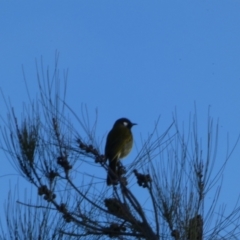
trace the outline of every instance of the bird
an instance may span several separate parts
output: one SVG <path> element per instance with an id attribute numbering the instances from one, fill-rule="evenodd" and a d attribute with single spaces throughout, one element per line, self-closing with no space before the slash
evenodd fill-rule
<path id="1" fill-rule="evenodd" d="M 119 160 L 127 156 L 130 152 L 132 148 L 133 144 L 133 136 L 131 130 L 131 129 L 134 125 L 138 125 L 136 123 L 132 123 L 129 119 L 125 118 L 124 118 L 117 119 L 112 128 L 109 132 L 107 136 L 105 148 L 105 156 L 107 160 L 108 158 L 109 165 L 107 177 L 107 185 L 116 185 L 118 181 L 116 180 L 118 179 L 117 172 L 117 165 Z"/>

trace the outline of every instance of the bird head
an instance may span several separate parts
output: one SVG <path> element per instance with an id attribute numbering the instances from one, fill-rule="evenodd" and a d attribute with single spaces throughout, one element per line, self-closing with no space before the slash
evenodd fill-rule
<path id="1" fill-rule="evenodd" d="M 115 122 L 113 127 L 120 126 L 124 126 L 130 129 L 135 125 L 138 125 L 136 123 L 132 123 L 129 119 L 125 118 L 121 118 L 119 119 Z"/>

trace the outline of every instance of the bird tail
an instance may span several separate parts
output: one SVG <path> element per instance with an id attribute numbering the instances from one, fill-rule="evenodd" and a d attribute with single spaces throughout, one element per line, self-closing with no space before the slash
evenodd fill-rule
<path id="1" fill-rule="evenodd" d="M 109 160 L 109 165 L 107 177 L 107 183 L 108 187 L 110 185 L 116 185 L 118 181 L 117 170 L 117 161 L 115 160 Z"/>

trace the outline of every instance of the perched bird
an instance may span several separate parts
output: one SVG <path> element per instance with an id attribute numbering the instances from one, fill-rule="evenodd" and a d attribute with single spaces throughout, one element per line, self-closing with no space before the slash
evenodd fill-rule
<path id="1" fill-rule="evenodd" d="M 105 147 L 105 155 L 109 162 L 109 166 L 107 178 L 107 185 L 117 184 L 118 175 L 117 174 L 117 164 L 119 160 L 127 156 L 130 152 L 132 148 L 133 144 L 133 138 L 131 130 L 132 127 L 137 124 L 133 123 L 129 120 L 126 118 L 120 118 L 114 123 L 113 127 L 108 134 Z"/>

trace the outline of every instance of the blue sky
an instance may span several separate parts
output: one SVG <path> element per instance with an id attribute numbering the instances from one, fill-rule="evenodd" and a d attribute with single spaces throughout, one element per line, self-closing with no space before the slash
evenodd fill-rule
<path id="1" fill-rule="evenodd" d="M 122 1 L 60 1 L 37 2 L 23 1 L 13 2 L 1 1 L 0 7 L 0 87 L 6 97 L 9 97 L 19 116 L 24 102 L 28 102 L 22 71 L 23 65 L 31 94 L 34 99 L 37 90 L 35 59 L 39 62 L 42 55 L 44 64 L 53 70 L 55 50 L 60 53 L 59 68 L 68 70 L 68 89 L 67 102 L 75 111 L 80 113 L 82 103 L 87 105 L 90 116 L 94 116 L 95 109 L 98 109 L 98 138 L 101 139 L 118 117 L 127 117 L 139 125 L 133 130 L 137 147 L 141 146 L 140 135 L 146 137 L 152 130 L 156 120 L 160 116 L 159 132 L 163 132 L 171 122 L 173 112 L 177 109 L 179 122 L 188 124 L 189 114 L 194 111 L 194 102 L 197 106 L 199 136 L 206 137 L 207 112 L 210 105 L 212 117 L 220 122 L 219 147 L 219 162 L 223 161 L 226 154 L 228 135 L 230 147 L 234 144 L 240 131 L 240 100 L 239 96 L 240 82 L 240 1 Z M 235 186 L 239 178 L 239 164 L 240 149 L 238 145 L 224 174 L 222 202 L 229 203 L 229 207 L 233 206 L 239 192 L 228 186 Z M 0 179 L 1 192 L 0 205 L 7 196 L 10 181 L 13 186 L 21 179 L 2 153 L 0 153 L 1 158 Z M 1 116 L 5 116 L 7 111 L 2 100 L 0 102 Z M 136 152 L 136 147 L 126 162 L 129 163 Z"/>

